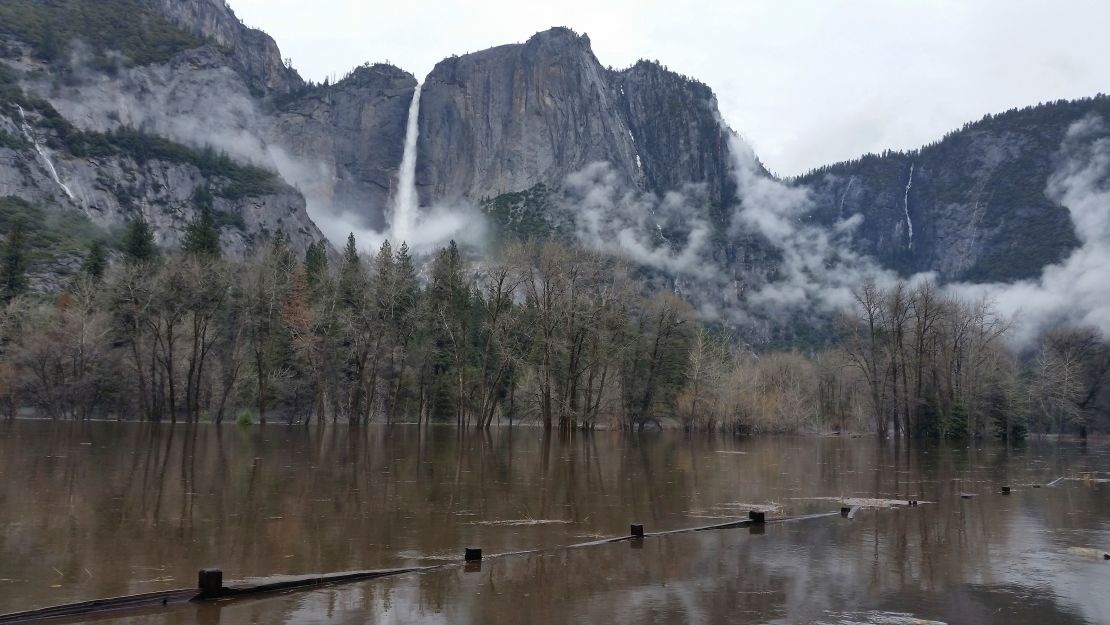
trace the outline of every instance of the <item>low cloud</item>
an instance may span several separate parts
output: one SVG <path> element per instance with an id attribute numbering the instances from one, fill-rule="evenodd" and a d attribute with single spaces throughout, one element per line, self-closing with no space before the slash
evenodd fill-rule
<path id="1" fill-rule="evenodd" d="M 987 297 L 993 300 L 1001 312 L 1018 316 L 1012 339 L 1018 346 L 1028 346 L 1044 331 L 1061 323 L 1094 326 L 1110 337 L 1110 132 L 1102 118 L 1092 115 L 1071 124 L 1058 153 L 1059 164 L 1047 183 L 1046 196 L 1067 208 L 1081 245 L 1062 262 L 1044 267 L 1038 279 L 1007 283 L 950 285 L 951 291 L 966 297 Z"/>
<path id="2" fill-rule="evenodd" d="M 603 251 L 622 254 L 638 264 L 658 269 L 672 275 L 711 279 L 719 270 L 712 266 L 708 241 L 711 231 L 705 209 L 707 204 L 703 185 L 690 185 L 661 197 L 632 189 L 608 163 L 596 162 L 566 178 L 564 202 L 573 214 L 578 241 L 588 247 Z"/>

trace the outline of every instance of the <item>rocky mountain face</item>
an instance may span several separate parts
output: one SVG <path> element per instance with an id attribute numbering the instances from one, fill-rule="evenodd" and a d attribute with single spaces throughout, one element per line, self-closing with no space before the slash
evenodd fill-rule
<path id="1" fill-rule="evenodd" d="M 284 230 L 300 248 L 323 237 L 313 220 L 380 230 L 387 226 L 404 151 L 406 123 L 419 78 L 391 65 L 363 65 L 335 84 L 307 84 L 285 62 L 271 37 L 243 25 L 221 0 L 72 0 L 68 5 L 14 0 L 0 7 L 0 51 L 5 79 L 0 97 L 0 194 L 80 215 L 108 229 L 141 215 L 154 225 L 163 246 L 176 246 L 184 224 L 195 214 L 198 188 L 214 196 L 230 253 L 245 256 L 268 234 Z M 415 186 L 422 206 L 480 205 L 495 225 L 510 235 L 580 236 L 583 221 L 613 220 L 615 227 L 648 229 L 642 244 L 648 257 L 669 246 L 675 253 L 650 276 L 661 288 L 690 289 L 690 279 L 672 268 L 693 243 L 721 276 L 711 285 L 720 306 L 740 306 L 745 292 L 784 274 L 787 253 L 736 215 L 752 202 L 738 186 L 734 134 L 720 120 L 715 96 L 708 87 L 647 60 L 617 72 L 596 59 L 587 36 L 556 27 L 516 44 L 445 59 L 421 82 Z M 1035 275 L 1043 265 L 1059 260 L 1078 244 L 1067 211 L 1044 194 L 1067 125 L 1092 112 L 1110 117 L 1106 98 L 1041 106 L 986 118 L 915 152 L 874 155 L 820 169 L 796 180 L 775 182 L 756 160 L 749 174 L 805 195 L 804 209 L 785 222 L 829 228 L 858 215 L 849 246 L 904 274 L 932 269 L 947 280 L 1012 280 Z M 586 193 L 604 182 L 609 206 Z M 616 230 L 591 232 L 602 243 L 616 238 Z M 61 49 L 42 24 L 65 39 Z"/>
<path id="2" fill-rule="evenodd" d="M 258 30 L 245 27 L 223 0 L 141 0 L 155 12 L 180 28 L 227 50 L 229 62 L 248 82 L 256 94 L 263 95 L 270 93 L 290 93 L 304 86 L 304 82 L 297 72 L 286 65 L 276 42 L 268 35 Z"/>
<path id="3" fill-rule="evenodd" d="M 1046 264 L 1059 262 L 1079 244 L 1067 209 L 1045 195 L 1049 178 L 1059 166 L 1058 152 L 1070 125 L 1092 113 L 1110 120 L 1110 98 L 1100 97 L 1051 103 L 987 117 L 950 134 L 935 143 L 909 153 L 893 152 L 828 166 L 799 178 L 796 183 L 813 189 L 814 217 L 827 223 L 856 214 L 865 217 L 854 239 L 859 250 L 902 272 L 936 271 L 943 279 L 975 282 L 1006 281 L 1035 277 Z"/>
<path id="4" fill-rule="evenodd" d="M 690 183 L 707 184 L 714 202 L 729 196 L 727 132 L 718 122 L 715 97 L 707 87 L 662 69 L 658 64 L 642 62 L 620 73 L 603 68 L 592 52 L 589 38 L 560 27 L 534 35 L 526 43 L 502 46 L 440 62 L 426 79 L 421 100 L 417 182 L 424 202 L 471 200 L 529 189 L 538 184 L 559 188 L 569 175 L 595 162 L 606 162 L 634 187 L 664 193 Z"/>
<path id="5" fill-rule="evenodd" d="M 277 107 L 267 133 L 271 143 L 281 147 L 289 157 L 289 175 L 305 193 L 317 203 L 321 211 L 352 216 L 356 222 L 376 230 L 384 229 L 389 205 L 395 191 L 398 168 L 403 156 L 406 121 L 409 107 L 417 81 L 412 75 L 392 66 L 377 64 L 357 68 L 341 81 L 330 86 L 307 89 Z"/>
<path id="6" fill-rule="evenodd" d="M 268 40 L 261 33 L 238 40 L 233 27 L 246 31 L 221 3 L 166 3 L 167 17 L 194 20 L 197 36 L 191 36 L 137 0 L 77 1 L 69 5 L 16 1 L 2 10 L 10 12 L 0 31 L 0 198 L 27 202 L 43 215 L 42 223 L 55 223 L 49 214 L 72 214 L 101 229 L 101 238 L 111 239 L 127 221 L 142 218 L 151 225 L 158 243 L 169 250 L 179 246 L 187 223 L 198 215 L 202 204 L 213 208 L 226 255 L 242 258 L 253 253 L 258 243 L 281 231 L 300 249 L 324 237 L 307 214 L 304 196 L 272 170 L 272 159 L 257 132 L 259 94 L 269 91 L 279 93 L 300 84 L 298 76 L 268 62 L 277 46 L 240 57 L 235 49 Z M 42 262 L 68 267 L 80 264 L 61 257 L 85 252 L 68 247 Z M 59 40 L 43 32 L 59 32 L 68 38 Z M 125 10 L 135 13 L 127 20 L 119 20 Z M 228 38 L 226 46 L 207 36 Z"/>

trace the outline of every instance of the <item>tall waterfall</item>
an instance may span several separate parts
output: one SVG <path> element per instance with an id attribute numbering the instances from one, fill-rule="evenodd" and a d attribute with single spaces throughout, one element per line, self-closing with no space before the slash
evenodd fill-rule
<path id="1" fill-rule="evenodd" d="M 75 195 L 65 183 L 63 183 L 45 147 L 35 138 L 27 121 L 24 110 L 19 104 L 15 104 L 18 110 L 21 118 L 21 129 L 24 136 L 34 147 L 37 153 L 42 160 L 50 175 L 53 180 L 63 191 L 70 200 L 76 201 Z"/>
<path id="2" fill-rule="evenodd" d="M 914 170 L 914 163 L 911 163 L 908 182 L 905 189 L 904 202 L 904 209 L 908 233 L 908 247 L 911 251 L 913 248 L 913 226 L 908 207 L 908 197 L 912 186 Z"/>
<path id="3" fill-rule="evenodd" d="M 417 159 L 417 142 L 419 135 L 418 120 L 422 85 L 417 85 L 409 108 L 403 156 L 399 176 L 399 188 L 394 200 L 393 213 L 390 221 L 391 235 L 396 245 L 411 239 L 415 229 L 419 204 L 419 200 L 415 185 L 415 175 Z"/>

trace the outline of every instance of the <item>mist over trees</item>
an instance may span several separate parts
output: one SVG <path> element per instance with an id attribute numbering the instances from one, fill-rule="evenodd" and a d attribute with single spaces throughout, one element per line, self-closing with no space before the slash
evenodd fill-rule
<path id="1" fill-rule="evenodd" d="M 157 255 L 148 225 L 136 221 L 127 229 L 121 254 L 110 263 L 102 245 L 89 250 L 81 276 L 58 298 L 25 294 L 19 236 L 4 242 L 4 306 L 0 329 L 0 406 L 9 418 L 22 412 L 57 419 L 120 418 L 175 422 L 388 423 L 447 423 L 474 428 L 527 423 L 562 429 L 680 427 L 689 430 L 719 429 L 741 433 L 847 430 L 917 438 L 1022 437 L 1028 431 L 1085 433 L 1106 427 L 1110 348 L 1096 330 L 1062 327 L 1044 336 L 1037 350 L 1016 354 L 1004 340 L 1013 320 L 1001 317 L 987 301 L 961 301 L 930 284 L 857 287 L 854 308 L 841 316 L 837 346 L 819 353 L 758 352 L 699 320 L 691 305 L 673 293 L 648 293 L 623 259 L 550 241 L 507 244 L 495 259 L 469 260 L 453 242 L 429 259 L 415 259 L 406 245 L 383 244 L 374 255 L 361 255 L 353 235 L 340 255 L 314 243 L 301 258 L 279 232 L 255 258 L 241 263 L 222 259 L 212 215 L 204 211 L 189 225 L 181 252 Z"/>

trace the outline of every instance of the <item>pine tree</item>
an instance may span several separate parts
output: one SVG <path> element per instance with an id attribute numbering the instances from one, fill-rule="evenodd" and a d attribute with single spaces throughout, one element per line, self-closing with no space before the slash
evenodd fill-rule
<path id="1" fill-rule="evenodd" d="M 344 260 L 344 264 L 351 265 L 358 265 L 359 260 L 355 237 L 354 237 L 353 233 L 349 233 L 348 239 L 343 254 Z"/>
<path id="2" fill-rule="evenodd" d="M 213 208 L 214 198 L 213 194 L 204 186 L 196 186 L 193 196 L 193 202 L 196 207 L 202 209 L 206 208 L 210 209 Z"/>
<path id="3" fill-rule="evenodd" d="M 316 286 L 322 277 L 326 275 L 327 271 L 328 263 L 325 244 L 322 242 L 312 242 L 306 250 L 304 263 L 307 281 L 310 286 Z"/>
<path id="4" fill-rule="evenodd" d="M 124 251 L 131 262 L 145 262 L 155 258 L 157 251 L 154 242 L 153 235 L 149 226 L 142 218 L 130 222 L 124 239 Z"/>
<path id="5" fill-rule="evenodd" d="M 221 254 L 219 235 L 211 209 L 204 205 L 200 212 L 187 226 L 182 247 L 185 252 L 199 257 L 218 258 Z"/>
<path id="6" fill-rule="evenodd" d="M 407 243 L 403 243 L 396 254 L 395 266 L 396 286 L 398 293 L 398 305 L 402 310 L 399 316 L 407 314 L 415 307 L 419 288 L 415 266 Z"/>
<path id="7" fill-rule="evenodd" d="M 349 307 L 360 306 L 361 297 L 364 293 L 364 279 L 363 268 L 357 250 L 355 239 L 353 233 L 349 235 L 343 254 L 339 272 L 339 291 L 340 299 Z"/>
<path id="8" fill-rule="evenodd" d="M 378 313 L 380 318 L 391 320 L 394 313 L 395 294 L 394 271 L 394 260 L 391 245 L 387 239 L 383 243 L 373 265 L 376 271 L 376 280 L 378 300 Z"/>
<path id="9" fill-rule="evenodd" d="M 90 246 L 88 254 L 85 259 L 82 266 L 82 271 L 87 275 L 97 281 L 102 278 L 107 268 L 108 261 L 106 252 L 102 241 L 98 239 L 93 241 Z"/>
<path id="10" fill-rule="evenodd" d="M 20 221 L 16 221 L 12 226 L 3 245 L 0 261 L 0 295 L 5 303 L 27 290 L 27 279 L 26 272 L 28 264 L 26 242 L 23 225 Z"/>

